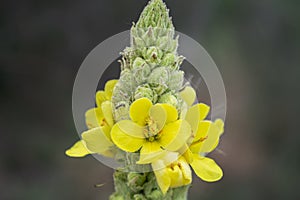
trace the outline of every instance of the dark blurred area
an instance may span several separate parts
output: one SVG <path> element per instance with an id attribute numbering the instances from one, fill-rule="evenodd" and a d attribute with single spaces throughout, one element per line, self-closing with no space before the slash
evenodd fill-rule
<path id="1" fill-rule="evenodd" d="M 72 116 L 72 88 L 76 74 L 83 60 L 93 48 L 108 37 L 130 28 L 132 22 L 137 20 L 147 0 L 91 0 L 85 1 L 71 0 L 27 0 L 23 1 L 9 0 L 0 3 L 0 165 L 0 200 L 70 199 L 74 200 L 91 199 L 107 199 L 113 190 L 112 169 L 106 167 L 90 156 L 83 159 L 72 159 L 64 155 L 65 149 L 78 139 Z M 190 199 L 200 199 L 245 200 L 284 199 L 295 200 L 300 199 L 299 183 L 300 175 L 300 135 L 297 127 L 300 112 L 300 83 L 300 37 L 300 0 L 263 0 L 259 1 L 217 0 L 166 0 L 177 30 L 191 36 L 204 46 L 216 63 L 224 79 L 228 101 L 226 128 L 219 150 L 211 155 L 223 167 L 225 175 L 222 181 L 212 184 L 203 182 L 195 177 L 189 194 Z M 102 183 L 105 185 L 98 188 L 93 185 Z M 201 101 L 201 91 L 199 95 Z"/>

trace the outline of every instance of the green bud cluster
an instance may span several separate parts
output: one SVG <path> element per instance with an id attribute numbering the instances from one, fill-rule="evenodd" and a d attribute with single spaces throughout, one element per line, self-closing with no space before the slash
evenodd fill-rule
<path id="1" fill-rule="evenodd" d="M 132 25 L 131 32 L 131 46 L 126 48 L 121 54 L 123 58 L 120 60 L 121 68 L 121 73 L 119 81 L 115 87 L 113 94 L 112 101 L 114 108 L 114 117 L 116 121 L 122 120 L 128 118 L 128 110 L 131 103 L 137 99 L 145 97 L 151 100 L 153 104 L 158 103 L 168 103 L 173 105 L 180 111 L 182 105 L 182 101 L 177 93 L 183 88 L 184 72 L 179 69 L 184 59 L 183 56 L 178 55 L 177 51 L 178 43 L 178 37 L 175 37 L 175 30 L 169 15 L 169 11 L 162 0 L 152 0 L 145 8 L 140 17 L 137 23 Z"/>

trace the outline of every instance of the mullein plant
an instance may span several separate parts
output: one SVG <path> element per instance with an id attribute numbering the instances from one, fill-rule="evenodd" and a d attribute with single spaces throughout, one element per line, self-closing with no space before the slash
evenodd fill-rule
<path id="1" fill-rule="evenodd" d="M 196 92 L 184 78 L 184 72 L 179 68 L 185 58 L 177 53 L 178 42 L 169 12 L 162 0 L 151 0 L 142 13 L 137 23 L 131 27 L 131 45 L 121 53 L 122 57 L 120 61 L 121 71 L 119 80 L 111 80 L 106 83 L 104 90 L 96 92 L 96 107 L 86 111 L 86 122 L 88 130 L 82 133 L 81 139 L 65 152 L 69 157 L 83 157 L 89 154 L 97 154 L 116 159 L 122 166 L 115 171 L 114 176 L 115 192 L 110 196 L 110 200 L 131 200 L 156 199 L 182 200 L 187 199 L 188 189 L 192 182 L 192 169 L 200 179 L 209 182 L 219 181 L 223 175 L 222 169 L 211 159 L 205 156 L 216 148 L 223 130 L 224 124 L 220 118 L 214 121 L 206 119 L 210 109 L 208 105 L 201 103 L 196 103 Z"/>

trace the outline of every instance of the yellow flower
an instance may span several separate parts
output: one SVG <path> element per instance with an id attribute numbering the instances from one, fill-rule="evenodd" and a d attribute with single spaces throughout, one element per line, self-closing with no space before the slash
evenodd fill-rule
<path id="1" fill-rule="evenodd" d="M 108 100 L 111 101 L 112 96 L 113 92 L 113 90 L 115 86 L 118 81 L 119 80 L 110 80 L 106 82 L 105 86 L 104 91 L 98 91 L 96 94 L 96 103 L 98 107 L 100 107 L 102 103 Z"/>
<path id="2" fill-rule="evenodd" d="M 198 104 L 191 107 L 188 111 L 186 115 L 186 119 L 191 125 L 192 130 L 193 134 L 193 140 L 190 146 L 184 154 L 187 161 L 188 161 L 198 177 L 205 181 L 210 182 L 217 181 L 222 178 L 223 174 L 222 169 L 212 159 L 205 157 L 206 154 L 212 152 L 217 146 L 219 142 L 219 139 L 224 129 L 224 125 L 223 121 L 219 119 L 214 122 L 209 121 L 205 119 L 209 111 L 209 107 L 204 104 Z"/>
<path id="3" fill-rule="evenodd" d="M 163 193 L 164 195 L 168 190 L 169 188 L 173 188 L 180 187 L 185 185 L 189 185 L 192 181 L 192 175 L 190 167 L 185 158 L 181 156 L 181 157 L 170 163 L 170 160 L 174 158 L 174 155 L 177 159 L 178 154 L 179 153 L 169 152 L 162 158 L 157 160 L 152 163 L 152 167 L 154 171 L 158 185 Z"/>
<path id="4" fill-rule="evenodd" d="M 112 103 L 110 102 L 113 89 L 117 80 L 111 80 L 106 83 L 105 87 L 105 91 L 99 91 L 96 96 L 97 107 L 91 109 L 86 112 L 85 116 L 86 120 L 86 124 L 89 130 L 82 133 L 82 139 L 74 144 L 71 148 L 66 151 L 66 155 L 73 157 L 83 157 L 89 154 L 97 153 L 109 157 L 114 156 L 110 150 L 111 147 L 114 146 L 111 140 L 110 131 L 114 123 L 112 111 Z"/>
<path id="5" fill-rule="evenodd" d="M 152 102 L 146 98 L 141 98 L 132 103 L 130 107 L 130 116 L 131 120 L 123 120 L 114 125 L 111 131 L 112 140 L 117 147 L 127 152 L 137 152 L 140 148 L 140 160 L 136 163 L 141 164 L 145 164 L 150 163 L 156 160 L 164 150 L 176 151 L 183 146 L 191 134 L 191 126 L 184 120 L 178 120 L 178 113 L 175 107 L 168 104 L 158 104 L 152 105 Z"/>

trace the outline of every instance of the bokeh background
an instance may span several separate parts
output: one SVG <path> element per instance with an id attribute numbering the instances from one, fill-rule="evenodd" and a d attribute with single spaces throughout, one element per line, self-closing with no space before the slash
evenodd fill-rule
<path id="1" fill-rule="evenodd" d="M 147 0 L 41 0 L 7 1 L 0 2 L 0 165 L 0 200 L 30 200 L 41 199 L 46 200 L 61 199 L 65 200 L 106 199 L 113 190 L 112 170 L 91 157 L 80 159 L 67 158 L 64 154 L 65 149 L 78 139 L 72 116 L 71 101 L 73 84 L 77 71 L 86 55 L 98 44 L 110 36 L 130 28 L 132 22 L 137 20 Z M 222 181 L 214 184 L 205 183 L 195 177 L 189 194 L 190 199 L 256 200 L 273 199 L 284 199 L 295 200 L 300 199 L 299 181 L 300 177 L 300 135 L 299 131 L 300 97 L 300 0 L 263 0 L 259 1 L 245 0 L 166 0 L 178 31 L 185 33 L 200 42 L 214 59 L 223 77 L 228 97 L 228 107 L 226 129 L 219 150 L 211 155 L 223 167 L 225 175 Z M 97 188 L 93 185 L 103 183 L 103 187 Z M 201 91 L 199 97 L 201 101 Z"/>

